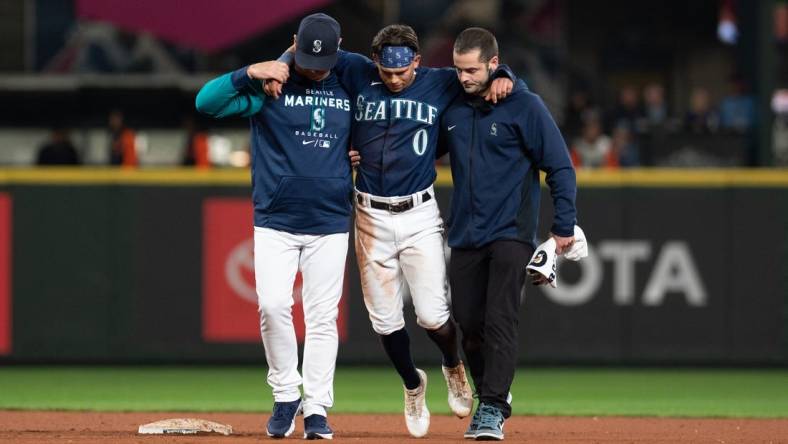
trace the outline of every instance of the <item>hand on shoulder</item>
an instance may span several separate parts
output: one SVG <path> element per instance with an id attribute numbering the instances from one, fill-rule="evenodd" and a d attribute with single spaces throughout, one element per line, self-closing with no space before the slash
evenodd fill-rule
<path id="1" fill-rule="evenodd" d="M 485 101 L 491 101 L 495 104 L 497 104 L 498 100 L 501 100 L 508 96 L 512 91 L 514 84 L 510 78 L 498 78 L 493 81 L 485 97 Z"/>
<path id="2" fill-rule="evenodd" d="M 247 69 L 247 74 L 251 79 L 264 80 L 272 79 L 284 83 L 289 76 L 289 67 L 287 64 L 277 61 L 267 61 L 250 65 Z"/>

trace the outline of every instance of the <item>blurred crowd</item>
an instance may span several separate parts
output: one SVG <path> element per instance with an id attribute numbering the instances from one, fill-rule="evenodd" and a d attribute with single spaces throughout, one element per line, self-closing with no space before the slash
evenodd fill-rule
<path id="1" fill-rule="evenodd" d="M 640 6 L 619 1 L 600 6 L 554 0 L 455 0 L 387 1 L 356 0 L 330 3 L 326 10 L 355 24 L 344 28 L 346 49 L 368 53 L 368 42 L 381 23 L 405 22 L 418 32 L 425 66 L 452 66 L 452 44 L 458 32 L 471 24 L 495 30 L 503 60 L 544 100 L 558 124 L 577 168 L 682 167 L 735 167 L 759 165 L 758 150 L 771 142 L 773 157 L 765 162 L 788 166 L 788 89 L 779 89 L 773 97 L 773 115 L 756 117 L 756 99 L 746 79 L 758 86 L 748 68 L 754 61 L 746 47 L 718 39 L 716 25 L 729 2 L 703 3 L 673 1 L 653 6 L 648 21 L 639 15 Z M 201 168 L 223 165 L 248 165 L 248 147 L 234 138 L 231 149 L 218 139 L 219 129 L 191 116 L 192 97 L 181 102 L 163 99 L 172 106 L 151 107 L 141 120 L 139 109 L 149 109 L 138 97 L 133 107 L 120 87 L 79 95 L 95 102 L 73 105 L 71 113 L 100 109 L 82 126 L 94 131 L 106 122 L 108 143 L 89 144 L 84 136 L 75 147 L 66 128 L 55 128 L 38 153 L 38 164 L 106 163 L 128 167 L 143 165 L 191 165 Z M 294 25 L 281 23 L 215 54 L 168 41 L 148 32 L 136 32 L 101 21 L 79 20 L 73 12 L 49 17 L 59 20 L 57 39 L 48 34 L 37 40 L 38 68 L 46 74 L 111 74 L 127 80 L 174 78 L 190 80 L 195 73 L 220 72 L 278 54 L 280 49 L 269 42 L 288 42 Z M 788 30 L 788 20 L 776 21 L 778 75 L 774 87 L 788 88 Z M 155 127 L 180 136 L 157 140 L 146 156 L 144 143 L 147 127 Z M 652 32 L 670 25 L 674 39 L 662 39 Z M 772 126 L 772 139 L 759 146 L 764 126 Z M 137 86 L 148 98 L 165 90 Z M 125 106 L 128 116 L 117 110 L 104 117 L 109 106 Z M 599 9 L 599 18 L 586 24 L 588 11 Z M 165 159 L 150 156 L 151 151 L 173 153 Z M 40 119 L 43 129 L 52 123 L 35 113 L 31 118 Z M 695 40 L 681 46 L 682 36 L 692 36 Z M 24 147 L 31 153 L 40 137 Z M 59 2 L 44 0 L 51 8 Z M 719 72 L 728 77 L 709 78 Z M 241 121 L 224 125 L 244 126 Z M 676 63 L 681 58 L 695 63 Z M 140 127 L 130 128 L 127 119 Z M 777 9 L 788 16 L 788 8 Z"/>
<path id="2" fill-rule="evenodd" d="M 137 168 L 140 164 L 139 154 L 140 148 L 139 139 L 135 130 L 128 126 L 123 112 L 117 109 L 110 112 L 107 121 L 107 143 L 106 152 L 109 165 L 127 168 Z M 51 130 L 48 140 L 39 147 L 35 163 L 42 166 L 51 165 L 80 165 L 84 162 L 80 154 L 81 150 L 76 147 L 71 138 L 69 129 L 62 127 L 56 127 Z M 208 131 L 202 127 L 194 117 L 188 116 L 183 119 L 182 129 L 185 136 L 185 144 L 182 148 L 179 164 L 183 166 L 191 166 L 202 169 L 206 169 L 214 166 L 210 155 Z M 247 161 L 233 166 L 247 166 Z"/>
<path id="3" fill-rule="evenodd" d="M 654 82 L 645 84 L 642 88 L 627 84 L 617 91 L 617 98 L 614 107 L 604 108 L 594 103 L 587 91 L 579 90 L 571 93 L 565 120 L 561 127 L 576 167 L 589 168 L 624 168 L 644 165 L 642 152 L 644 142 L 653 136 L 732 135 L 746 136 L 753 128 L 755 117 L 755 98 L 748 93 L 742 81 L 732 80 L 729 94 L 715 102 L 706 88 L 698 86 L 692 89 L 686 105 L 687 112 L 683 116 L 671 115 L 664 85 Z"/>

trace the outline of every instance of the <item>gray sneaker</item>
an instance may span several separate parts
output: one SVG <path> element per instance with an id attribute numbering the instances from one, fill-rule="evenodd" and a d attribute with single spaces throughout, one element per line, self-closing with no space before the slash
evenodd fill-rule
<path id="1" fill-rule="evenodd" d="M 479 425 L 480 411 L 478 406 L 476 411 L 472 417 L 469 425 L 463 435 L 464 439 L 475 439 L 477 430 Z"/>
<path id="2" fill-rule="evenodd" d="M 504 434 L 503 430 L 504 420 L 503 413 L 496 407 L 482 403 L 481 403 L 478 409 L 479 416 L 479 420 L 475 435 L 475 440 L 504 440 Z"/>
<path id="3" fill-rule="evenodd" d="M 475 439 L 476 437 L 477 430 L 479 426 L 480 415 L 480 411 L 478 407 L 473 416 L 469 425 L 463 435 L 464 439 Z M 511 392 L 508 392 L 507 396 L 506 401 L 510 406 L 512 405 L 513 397 Z M 478 394 L 474 394 L 473 397 L 478 398 Z"/>

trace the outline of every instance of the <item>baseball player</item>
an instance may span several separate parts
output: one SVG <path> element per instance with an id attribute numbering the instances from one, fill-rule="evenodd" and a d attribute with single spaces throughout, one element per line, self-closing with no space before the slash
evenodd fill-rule
<path id="1" fill-rule="evenodd" d="M 414 365 L 403 315 L 403 297 L 409 287 L 419 324 L 443 353 L 442 368 L 448 389 L 448 404 L 458 417 L 469 416 L 473 403 L 472 394 L 458 350 L 455 324 L 450 318 L 450 304 L 446 284 L 446 269 L 443 245 L 443 226 L 432 185 L 436 177 L 434 162 L 440 116 L 452 99 L 462 92 L 452 68 L 437 69 L 420 67 L 419 42 L 413 29 L 404 25 L 389 25 L 378 32 L 372 43 L 372 60 L 358 54 L 341 51 L 335 71 L 354 101 L 353 149 L 359 151 L 362 157 L 356 181 L 355 245 L 364 299 L 374 331 L 380 336 L 384 349 L 403 381 L 405 396 L 405 422 L 410 434 L 418 438 L 427 434 L 431 417 L 425 401 L 427 379 L 425 373 Z M 496 88 L 490 91 L 491 100 L 497 100 L 496 91 L 503 97 L 512 86 L 513 73 L 504 67 L 500 70 L 510 78 L 497 80 Z"/>
<path id="2" fill-rule="evenodd" d="M 331 70 L 335 66 L 340 38 L 340 26 L 334 19 L 324 14 L 313 14 L 301 20 L 296 40 L 295 65 L 291 68 L 280 62 L 264 62 L 245 67 L 210 81 L 200 91 L 196 100 L 198 110 L 214 117 L 241 116 L 249 118 L 252 131 L 252 171 L 254 214 L 254 262 L 262 338 L 269 367 L 268 379 L 275 401 L 272 415 L 267 424 L 267 434 L 275 438 L 288 437 L 294 430 L 296 416 L 303 408 L 305 439 L 331 439 L 334 434 L 325 417 L 333 402 L 333 381 L 338 343 L 336 323 L 344 276 L 352 206 L 352 184 L 350 163 L 347 158 L 351 123 L 351 100 Z M 292 317 L 294 277 L 300 268 L 303 276 L 302 298 L 306 330 L 302 375 L 298 371 L 298 351 Z M 263 94 L 261 80 L 287 81 L 279 98 L 275 100 Z M 298 388 L 303 382 L 303 402 Z"/>
<path id="3" fill-rule="evenodd" d="M 490 32 L 480 28 L 468 28 L 456 38 L 453 55 L 457 76 L 464 92 L 450 104 L 441 121 L 441 152 L 446 147 L 451 154 L 451 167 L 454 184 L 447 242 L 452 249 L 449 276 L 452 292 L 452 310 L 463 334 L 462 344 L 480 402 L 465 433 L 466 438 L 503 440 L 503 420 L 511 415 L 511 407 L 507 399 L 517 360 L 518 310 L 528 262 L 534 250 L 540 197 L 540 170 L 545 171 L 553 199 L 554 221 L 551 231 L 557 255 L 570 247 L 574 241 L 576 181 L 574 170 L 562 136 L 540 98 L 528 90 L 522 81 L 518 81 L 511 95 L 494 105 L 482 100 L 490 86 L 490 74 L 498 65 L 498 48 L 496 39 Z"/>

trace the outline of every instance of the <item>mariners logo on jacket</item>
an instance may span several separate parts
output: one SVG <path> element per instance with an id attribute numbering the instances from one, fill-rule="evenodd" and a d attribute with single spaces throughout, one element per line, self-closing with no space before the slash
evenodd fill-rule
<path id="1" fill-rule="evenodd" d="M 311 131 L 322 131 L 325 126 L 325 108 L 315 108 L 312 112 Z"/>

